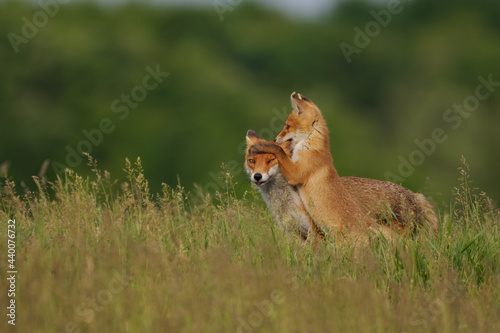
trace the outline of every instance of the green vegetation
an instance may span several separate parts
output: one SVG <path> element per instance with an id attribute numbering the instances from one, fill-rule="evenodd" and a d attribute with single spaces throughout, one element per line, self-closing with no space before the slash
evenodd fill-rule
<path id="1" fill-rule="evenodd" d="M 179 177 L 188 190 L 196 183 L 210 191 L 223 188 L 218 183 L 221 162 L 232 163 L 232 170 L 242 169 L 243 153 L 240 146 L 249 127 L 272 139 L 279 131 L 285 117 L 275 115 L 290 111 L 288 95 L 295 89 L 314 100 L 324 113 L 330 127 L 333 158 L 340 174 L 383 179 L 387 171 L 398 174 L 399 157 L 406 159 L 419 147 L 413 141 L 430 139 L 435 128 L 442 128 L 446 138 L 422 157 L 413 156 L 418 165 L 401 180 L 405 186 L 417 191 L 426 190 L 434 195 L 437 202 L 448 202 L 451 188 L 456 187 L 455 168 L 463 154 L 471 164 L 477 186 L 498 202 L 500 198 L 497 176 L 500 165 L 498 130 L 500 94 L 496 89 L 466 118 L 454 113 L 445 122 L 443 114 L 475 93 L 479 75 L 500 82 L 500 2 L 493 0 L 475 2 L 460 0 L 401 2 L 402 8 L 376 36 L 347 62 L 340 47 L 342 42 L 354 45 L 355 27 L 365 30 L 366 24 L 375 20 L 370 11 L 387 10 L 387 4 L 348 0 L 341 3 L 330 13 L 315 21 L 292 19 L 245 2 L 225 14 L 222 23 L 213 6 L 199 8 L 144 5 L 138 2 L 117 6 L 106 6 L 78 1 L 61 4 L 57 13 L 30 38 L 15 49 L 7 36 L 11 32 L 22 36 L 23 27 L 41 8 L 38 2 L 0 1 L 0 29 L 5 35 L 0 40 L 0 115 L 1 132 L 0 163 L 10 161 L 9 176 L 34 188 L 30 176 L 37 175 L 45 159 L 51 160 L 45 175 L 55 181 L 54 161 L 87 175 L 84 156 L 67 158 L 69 150 L 77 151 L 80 142 L 89 140 L 82 131 L 93 132 L 96 144 L 79 146 L 100 160 L 103 168 L 119 177 L 123 159 L 141 156 L 154 192 L 160 192 L 162 181 L 174 187 Z M 124 102 L 121 98 L 143 84 L 148 66 L 170 74 L 143 98 L 137 90 L 138 101 Z M 239 181 L 235 191 L 241 195 L 248 188 L 242 172 L 234 172 Z M 94 132 L 106 118 L 113 122 L 101 138 Z M 434 188 L 425 187 L 427 177 Z"/>
<path id="2" fill-rule="evenodd" d="M 143 5 L 139 2 L 110 7 L 88 2 L 68 2 L 35 29 L 27 27 L 43 17 L 40 2 L 0 0 L 0 104 L 0 263 L 8 264 L 8 220 L 16 220 L 16 331 L 25 332 L 500 332 L 500 214 L 492 200 L 499 200 L 500 141 L 498 137 L 500 98 L 500 2 L 455 0 L 402 2 L 400 10 L 363 45 L 356 46 L 356 27 L 363 31 L 388 4 L 346 0 L 316 21 L 293 19 L 246 2 L 225 13 L 222 23 L 215 9 Z M 354 248 L 350 239 L 340 244 L 331 240 L 314 247 L 280 231 L 242 169 L 244 136 L 250 127 L 269 140 L 278 133 L 290 109 L 288 96 L 294 89 L 313 99 L 322 110 L 329 125 L 333 158 L 340 174 L 383 179 L 390 173 L 406 187 L 432 196 L 440 212 L 440 232 L 437 238 L 400 239 L 393 243 L 375 237 L 362 248 Z M 5 268 L 0 277 L 0 289 L 5 300 L 9 286 Z M 358 49 L 346 59 L 340 45 L 353 44 Z M 13 331 L 4 313 L 0 332 Z M 472 173 L 465 164 L 456 172 L 462 155 L 467 157 Z M 85 151 L 99 160 L 99 168 L 92 158 L 88 167 Z"/>
<path id="3" fill-rule="evenodd" d="M 115 182 L 109 173 L 100 171 L 91 158 L 92 177 L 82 177 L 72 171 L 66 172 L 54 183 L 35 177 L 38 190 L 22 194 L 10 180 L 2 184 L 0 202 L 1 235 L 7 235 L 6 220 L 16 219 L 17 315 L 17 332 L 385 332 L 494 332 L 500 330 L 500 254 L 499 213 L 487 198 L 471 189 L 467 165 L 460 170 L 461 181 L 449 214 L 442 212 L 440 233 L 436 239 L 400 239 L 392 243 L 377 238 L 357 251 L 347 242 L 340 244 L 326 242 L 314 248 L 291 235 L 284 235 L 276 226 L 255 189 L 236 198 L 232 176 L 228 173 L 225 181 L 226 187 L 213 198 L 189 195 L 185 188 L 164 186 L 161 195 L 152 195 L 140 161 L 126 163 L 127 182 Z M 0 262 L 8 261 L 6 242 L 1 241 Z M 4 317 L 0 325 L 2 333 L 11 330 Z M 6 280 L 1 278 L 0 290 L 8 290 Z"/>

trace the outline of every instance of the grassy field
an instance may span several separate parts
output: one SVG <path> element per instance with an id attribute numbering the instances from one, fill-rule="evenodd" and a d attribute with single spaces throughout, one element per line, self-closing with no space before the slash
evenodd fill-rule
<path id="1" fill-rule="evenodd" d="M 500 332 L 500 264 L 499 213 L 485 196 L 472 190 L 465 166 L 460 172 L 461 186 L 449 208 L 440 207 L 440 233 L 436 239 L 398 239 L 394 244 L 376 238 L 356 253 L 349 243 L 324 242 L 316 248 L 278 230 L 256 190 L 248 191 L 242 198 L 235 198 L 233 181 L 230 175 L 226 179 L 227 188 L 213 197 L 189 194 L 180 186 L 173 188 L 165 186 L 161 195 L 151 195 L 139 161 L 126 164 L 127 182 L 120 183 L 91 163 L 96 176 L 86 180 L 68 170 L 55 184 L 39 178 L 37 193 L 26 193 L 21 186 L 3 180 L 1 187 L 1 239 L 0 243 L 2 318 L 0 332 L 351 332 Z M 16 327 L 9 325 L 7 314 L 8 273 L 7 223 L 10 218 L 16 220 Z"/>

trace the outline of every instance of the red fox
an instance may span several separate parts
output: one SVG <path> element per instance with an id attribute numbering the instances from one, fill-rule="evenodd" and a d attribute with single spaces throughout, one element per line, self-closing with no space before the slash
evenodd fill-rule
<path id="1" fill-rule="evenodd" d="M 280 169 L 290 185 L 296 186 L 307 211 L 318 227 L 345 232 L 357 230 L 361 227 L 371 227 L 373 220 L 366 215 L 352 196 L 344 187 L 334 167 L 329 145 L 329 135 L 326 123 L 319 110 L 310 100 L 298 94 L 293 93 L 291 97 L 294 110 L 287 119 L 284 130 L 278 137 L 275 143 L 258 143 L 249 148 L 249 155 L 255 155 L 261 153 L 273 154 L 277 157 Z M 283 145 L 292 151 L 292 158 L 288 156 L 279 144 Z"/>
<path id="2" fill-rule="evenodd" d="M 437 233 L 437 218 L 432 208 L 423 195 L 414 193 L 396 184 L 390 182 L 354 177 L 339 177 L 334 167 L 329 148 L 329 136 L 325 121 L 320 111 L 312 101 L 301 95 L 294 92 L 291 96 L 293 111 L 289 116 L 282 131 L 275 140 L 277 144 L 258 144 L 250 149 L 254 153 L 261 152 L 274 153 L 278 159 L 283 174 L 292 185 L 296 185 L 308 211 L 318 225 L 336 225 L 340 227 L 356 225 L 361 222 L 368 227 L 371 221 L 390 226 L 406 233 L 414 234 L 418 227 L 422 227 L 432 234 Z M 293 153 L 290 159 L 279 145 L 285 145 Z"/>
<path id="3" fill-rule="evenodd" d="M 248 148 L 257 143 L 266 142 L 260 139 L 255 131 L 249 130 L 246 135 L 247 149 L 245 167 L 248 174 L 251 180 L 257 187 L 261 193 L 264 200 L 272 212 L 279 226 L 286 230 L 297 232 L 301 239 L 305 240 L 312 236 L 314 242 L 324 236 L 307 212 L 301 199 L 295 187 L 289 184 L 281 172 L 275 154 L 248 154 Z"/>

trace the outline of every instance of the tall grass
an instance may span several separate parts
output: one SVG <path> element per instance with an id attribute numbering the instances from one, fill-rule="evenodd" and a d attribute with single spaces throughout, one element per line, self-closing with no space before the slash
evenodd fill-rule
<path id="1" fill-rule="evenodd" d="M 202 193 L 193 196 L 180 185 L 173 187 L 163 185 L 162 194 L 151 194 L 139 159 L 133 163 L 126 161 L 125 170 L 127 181 L 122 183 L 112 179 L 109 173 L 100 171 L 93 159 L 89 161 L 95 177 L 85 179 L 69 170 L 53 183 L 35 177 L 38 190 L 33 192 L 17 188 L 13 182 L 5 179 L 1 186 L 1 237 L 0 262 L 7 263 L 7 219 L 17 219 L 17 313 L 15 329 L 19 332 L 398 332 L 500 332 L 500 247 L 498 226 L 500 215 L 487 197 L 472 188 L 466 163 L 460 170 L 461 184 L 449 209 L 440 209 L 440 229 L 438 237 L 401 238 L 393 242 L 375 238 L 358 252 L 348 243 L 338 244 L 330 241 L 314 246 L 282 232 L 275 224 L 256 191 L 251 189 L 241 198 L 236 198 L 232 176 L 227 174 L 225 190 L 212 196 Z M 14 331 L 4 315 L 0 326 L 2 332 Z M 7 288 L 6 279 L 1 277 L 0 289 L 6 300 Z"/>

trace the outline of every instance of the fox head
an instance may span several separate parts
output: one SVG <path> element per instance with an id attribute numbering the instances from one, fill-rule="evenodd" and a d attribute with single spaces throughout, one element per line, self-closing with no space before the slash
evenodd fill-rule
<path id="1" fill-rule="evenodd" d="M 247 172 L 250 177 L 251 181 L 255 183 L 258 186 L 262 185 L 270 181 L 273 177 L 279 170 L 278 160 L 274 154 L 262 153 L 251 155 L 249 153 L 249 148 L 254 145 L 258 143 L 264 143 L 266 142 L 259 137 L 256 132 L 252 130 L 248 130 L 246 137 L 247 149 L 245 166 Z"/>
<path id="2" fill-rule="evenodd" d="M 291 102 L 293 109 L 292 113 L 288 116 L 283 129 L 280 134 L 276 137 L 275 141 L 279 144 L 286 146 L 291 152 L 296 146 L 301 146 L 312 139 L 315 140 L 319 140 L 328 143 L 328 130 L 324 119 L 318 107 L 309 99 L 299 93 L 293 92 L 291 95 Z"/>

